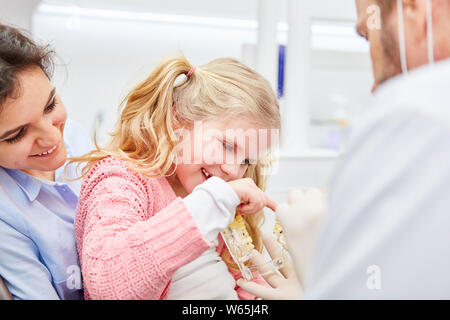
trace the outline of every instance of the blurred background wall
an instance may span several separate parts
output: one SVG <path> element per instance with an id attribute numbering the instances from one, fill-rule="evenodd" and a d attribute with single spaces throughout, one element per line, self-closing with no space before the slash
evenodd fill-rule
<path id="1" fill-rule="evenodd" d="M 284 81 L 280 99 L 284 130 L 293 140 L 282 148 L 276 170 L 270 181 L 268 192 L 278 201 L 285 201 L 288 190 L 294 187 L 327 186 L 339 157 L 345 150 L 345 143 L 353 125 L 364 111 L 372 83 L 371 68 L 368 45 L 355 34 L 356 10 L 353 0 L 244 0 L 188 0 L 18 0 L 12 1 L 0 0 L 0 21 L 16 25 L 30 31 L 39 42 L 51 44 L 57 53 L 58 63 L 54 83 L 68 111 L 70 117 L 78 121 L 93 135 L 95 124 L 99 123 L 98 140 L 104 142 L 116 119 L 119 103 L 131 87 L 149 74 L 154 66 L 166 56 L 183 53 L 194 65 L 200 65 L 219 57 L 232 57 L 244 62 L 270 77 L 275 90 L 280 91 L 279 83 Z M 260 59 L 271 54 L 275 57 L 268 63 Z M 297 89 L 301 96 L 293 96 Z M 272 43 L 261 43 L 272 38 Z M 306 143 L 296 146 L 298 140 Z M 285 54 L 280 55 L 280 50 L 286 50 Z M 279 78 L 280 69 L 284 77 Z M 285 64 L 279 63 L 281 57 Z"/>

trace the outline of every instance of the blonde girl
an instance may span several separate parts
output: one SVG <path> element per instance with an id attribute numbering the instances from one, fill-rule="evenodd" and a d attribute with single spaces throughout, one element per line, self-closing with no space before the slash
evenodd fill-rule
<path id="1" fill-rule="evenodd" d="M 149 77 L 136 86 L 123 101 L 123 109 L 110 143 L 104 148 L 99 147 L 85 156 L 72 160 L 86 163 L 75 223 L 75 230 L 86 299 L 255 299 L 236 285 L 235 281 L 240 275 L 219 234 L 234 219 L 236 212 L 243 216 L 256 249 L 262 251 L 260 227 L 263 222 L 263 208 L 268 207 L 275 211 L 276 203 L 265 194 L 265 177 L 263 169 L 269 165 L 265 156 L 272 146 L 271 134 L 262 139 L 259 134 L 250 144 L 238 134 L 280 129 L 280 118 L 277 100 L 268 82 L 253 70 L 232 59 L 218 59 L 195 69 L 184 57 L 175 57 L 162 62 Z"/>

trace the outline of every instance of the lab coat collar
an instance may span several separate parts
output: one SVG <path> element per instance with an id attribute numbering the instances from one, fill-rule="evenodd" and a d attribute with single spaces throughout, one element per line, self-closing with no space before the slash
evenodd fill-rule
<path id="1" fill-rule="evenodd" d="M 381 84 L 375 92 L 374 97 L 378 100 L 384 100 L 391 99 L 395 100 L 396 97 L 404 97 L 404 94 L 408 95 L 408 92 L 403 92 L 411 87 L 410 86 L 415 84 L 425 86 L 432 88 L 435 84 L 436 79 L 442 79 L 439 81 L 446 81 L 443 79 L 450 79 L 450 58 L 436 62 L 433 64 L 428 64 L 409 71 L 408 75 L 401 74 L 392 78 Z M 409 92 L 409 96 L 418 93 L 416 92 Z"/>

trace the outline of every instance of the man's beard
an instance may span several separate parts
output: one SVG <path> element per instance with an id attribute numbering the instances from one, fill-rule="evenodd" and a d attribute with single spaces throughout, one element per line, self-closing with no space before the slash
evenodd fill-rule
<path id="1" fill-rule="evenodd" d="M 386 23 L 383 24 L 388 27 L 386 27 L 381 34 L 381 43 L 383 50 L 383 60 L 384 68 L 382 73 L 377 80 L 378 85 L 379 85 L 396 76 L 402 73 L 401 66 L 401 62 L 400 58 L 398 38 L 395 34 L 396 34 L 397 29 L 390 26 Z"/>

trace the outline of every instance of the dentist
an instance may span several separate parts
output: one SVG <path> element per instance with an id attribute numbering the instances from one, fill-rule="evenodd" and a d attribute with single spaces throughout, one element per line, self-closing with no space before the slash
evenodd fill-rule
<path id="1" fill-rule="evenodd" d="M 290 274 L 284 279 L 271 274 L 272 291 L 243 283 L 242 287 L 254 294 L 270 298 L 343 299 L 450 299 L 450 293 L 450 101 L 450 0 L 356 0 L 358 15 L 357 32 L 369 41 L 375 81 L 373 88 L 375 98 L 365 118 L 355 129 L 345 155 L 338 165 L 330 187 L 328 207 L 310 263 L 301 248 L 311 240 L 302 238 L 306 218 L 312 214 L 298 203 L 299 196 L 291 195 L 289 204 L 280 205 L 277 211 L 291 249 L 297 273 L 302 282 L 304 292 L 292 289 L 295 278 Z M 370 14 L 375 6 L 381 14 L 381 30 L 368 22 L 373 20 Z"/>

